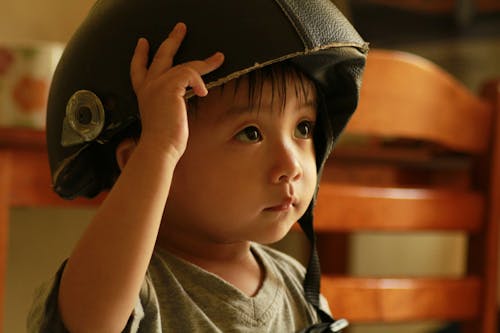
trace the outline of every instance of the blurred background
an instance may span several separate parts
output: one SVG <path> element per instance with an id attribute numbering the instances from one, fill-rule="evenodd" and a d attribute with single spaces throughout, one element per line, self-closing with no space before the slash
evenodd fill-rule
<path id="1" fill-rule="evenodd" d="M 76 241 L 93 214 L 93 209 L 15 208 L 10 211 L 8 243 L 7 270 L 3 322 L 3 333 L 26 333 L 26 317 L 34 295 L 35 288 L 52 276 L 62 262 L 69 254 Z M 48 45 L 55 48 L 65 44 L 87 13 L 95 1 L 91 0 L 46 0 L 42 1 L 30 0 L 1 0 L 0 5 L 0 45 L 24 45 L 23 50 L 30 45 Z M 40 128 L 40 122 L 33 122 L 32 127 Z M 5 57 L 0 57 L 0 65 L 5 62 Z M 31 51 L 22 53 L 29 58 Z M 0 112 L 9 112 L 5 109 Z"/>
<path id="2" fill-rule="evenodd" d="M 433 61 L 451 73 L 471 89 L 477 91 L 482 80 L 500 74 L 500 2 L 496 0 L 405 0 L 398 1 L 384 0 L 340 0 L 339 5 L 349 16 L 352 22 L 364 38 L 371 43 L 371 47 L 396 49 L 416 53 Z"/>
<path id="3" fill-rule="evenodd" d="M 451 73 L 472 90 L 477 91 L 480 82 L 487 78 L 500 75 L 500 1 L 437 0 L 417 1 L 338 0 L 334 1 L 373 48 L 397 49 L 416 53 L 433 61 Z M 16 208 L 11 211 L 8 241 L 8 259 L 3 331 L 9 333 L 25 332 L 26 315 L 36 286 L 51 277 L 61 262 L 69 253 L 93 213 L 94 209 L 48 209 Z M 365 233 L 356 236 L 352 244 L 351 270 L 355 273 L 376 275 L 387 274 L 423 274 L 422 269 L 429 273 L 457 275 L 463 271 L 465 241 L 463 235 L 457 234 L 448 235 L 425 234 L 398 236 Z M 65 44 L 93 4 L 95 0 L 2 0 L 0 7 L 0 43 L 41 41 Z M 364 325 L 355 327 L 349 332 L 360 333 L 416 333 L 439 332 L 447 323 L 416 323 L 409 325 L 392 325 L 386 326 Z M 304 260 L 303 254 L 300 250 L 303 240 L 300 236 L 293 234 L 278 246 Z M 454 253 L 454 260 L 449 260 L 449 253 Z M 367 260 L 366 253 L 372 254 Z"/>
<path id="4" fill-rule="evenodd" d="M 333 0 L 373 48 L 381 48 L 394 49 L 414 53 L 431 60 L 450 73 L 472 91 L 478 92 L 481 84 L 486 79 L 500 76 L 500 1 L 491 0 Z M 465 254 L 467 241 L 463 234 L 439 234 L 389 235 L 364 233 L 354 237 L 351 246 L 350 270 L 355 274 L 364 275 L 404 275 L 417 276 L 421 274 L 458 276 L 464 272 L 465 264 Z M 452 323 L 426 323 L 402 325 L 359 325 L 348 331 L 356 333 L 409 333 L 460 332 Z M 445 257 L 451 253 L 453 260 Z"/>

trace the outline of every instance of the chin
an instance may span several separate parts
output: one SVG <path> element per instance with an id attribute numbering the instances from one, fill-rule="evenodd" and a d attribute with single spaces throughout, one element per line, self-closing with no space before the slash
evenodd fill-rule
<path id="1" fill-rule="evenodd" d="M 287 235 L 291 228 L 293 224 L 294 223 L 290 224 L 286 227 L 285 226 L 277 227 L 273 228 L 273 230 L 269 230 L 263 231 L 263 233 L 259 235 L 258 236 L 254 241 L 261 244 L 267 245 L 275 243 L 281 240 Z"/>

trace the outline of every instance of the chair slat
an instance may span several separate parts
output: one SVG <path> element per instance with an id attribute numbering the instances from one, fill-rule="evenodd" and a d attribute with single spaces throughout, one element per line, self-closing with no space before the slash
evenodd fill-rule
<path id="1" fill-rule="evenodd" d="M 394 137 L 429 140 L 434 141 L 452 149 L 468 152 L 483 152 L 488 148 L 489 132 L 485 129 L 490 127 L 492 116 L 491 106 L 473 94 L 444 71 L 425 59 L 414 55 L 374 49 L 369 56 L 364 76 L 359 107 L 345 130 L 354 134 L 359 133 L 385 137 Z"/>
<path id="2" fill-rule="evenodd" d="M 485 207 L 484 198 L 477 193 L 464 191 L 402 188 L 390 188 L 324 183 L 320 187 L 315 214 L 315 228 L 319 231 L 349 232 L 367 230 L 392 231 L 443 230 L 454 230 L 475 231 L 479 229 L 483 220 Z"/>
<path id="3" fill-rule="evenodd" d="M 465 320 L 473 318 L 478 315 L 480 308 L 479 304 L 481 287 L 479 279 L 475 277 L 459 278 L 368 278 L 346 277 L 335 277 L 324 275 L 322 279 L 322 293 L 327 299 L 333 313 L 339 318 L 345 318 L 357 323 L 380 322 L 395 322 L 424 320 Z"/>

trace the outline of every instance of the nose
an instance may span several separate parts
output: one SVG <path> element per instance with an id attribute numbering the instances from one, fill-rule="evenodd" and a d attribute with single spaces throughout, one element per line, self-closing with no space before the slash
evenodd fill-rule
<path id="1" fill-rule="evenodd" d="M 288 144 L 282 143 L 275 146 L 275 148 L 271 154 L 272 161 L 271 176 L 271 182 L 277 184 L 285 182 L 289 182 L 296 181 L 302 177 L 303 172 L 302 167 L 300 161 L 300 153 Z"/>

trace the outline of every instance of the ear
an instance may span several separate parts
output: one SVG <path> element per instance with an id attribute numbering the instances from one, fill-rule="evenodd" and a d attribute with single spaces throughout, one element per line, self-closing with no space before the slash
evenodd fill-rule
<path id="1" fill-rule="evenodd" d="M 116 149 L 115 155 L 117 163 L 121 171 L 123 169 L 128 161 L 128 160 L 132 154 L 137 144 L 135 140 L 131 138 L 128 138 L 119 143 Z"/>

